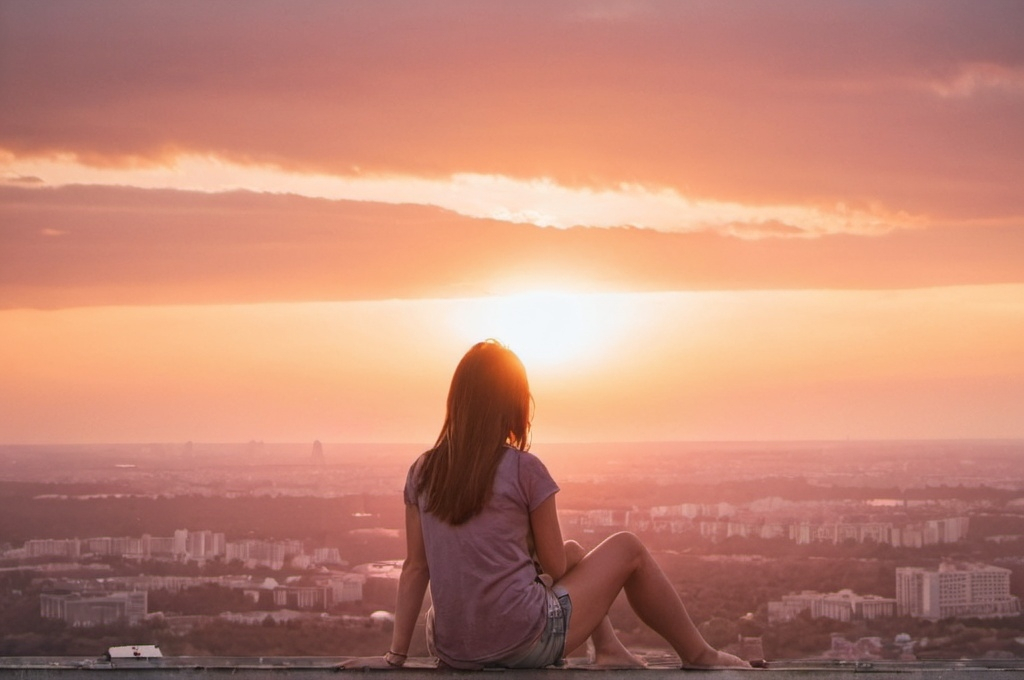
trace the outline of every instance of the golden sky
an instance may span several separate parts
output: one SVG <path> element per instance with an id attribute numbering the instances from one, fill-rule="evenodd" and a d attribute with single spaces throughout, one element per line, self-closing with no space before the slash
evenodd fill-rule
<path id="1" fill-rule="evenodd" d="M 177 2 L 0 2 L 0 443 L 183 441 L 433 441 L 451 371 L 470 343 L 495 336 L 522 354 L 536 395 L 535 440 L 982 438 L 1024 437 L 1024 5 L 1019 2 L 661 2 L 594 0 L 583 2 Z"/>

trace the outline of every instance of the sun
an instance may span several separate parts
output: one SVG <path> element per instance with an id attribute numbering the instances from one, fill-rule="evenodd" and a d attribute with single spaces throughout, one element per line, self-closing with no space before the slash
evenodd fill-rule
<path id="1" fill-rule="evenodd" d="M 471 342 L 492 338 L 502 342 L 520 357 L 528 371 L 578 368 L 582 365 L 600 359 L 612 349 L 622 332 L 622 314 L 624 302 L 619 295 L 546 292 L 529 293 L 465 300 L 460 304 L 455 325 L 459 336 Z"/>

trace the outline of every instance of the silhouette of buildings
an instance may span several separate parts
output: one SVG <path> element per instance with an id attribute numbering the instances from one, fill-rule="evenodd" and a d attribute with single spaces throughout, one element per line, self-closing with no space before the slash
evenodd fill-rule
<path id="1" fill-rule="evenodd" d="M 779 539 L 802 545 L 821 543 L 837 545 L 845 543 L 863 543 L 885 544 L 897 548 L 920 548 L 932 545 L 955 543 L 966 540 L 970 520 L 964 516 L 930 519 L 912 522 L 871 521 L 857 522 L 842 521 L 818 522 L 769 519 L 772 508 L 763 509 L 755 502 L 745 508 L 727 503 L 711 504 L 682 504 L 674 506 L 656 506 L 648 509 L 616 510 L 604 509 L 560 511 L 560 516 L 566 527 L 588 532 L 605 529 L 628 529 L 633 531 L 678 534 L 691 533 L 716 544 L 732 538 Z"/>
<path id="2" fill-rule="evenodd" d="M 280 571 L 289 560 L 305 555 L 305 547 L 301 541 L 293 540 L 274 541 L 249 539 L 227 541 L 223 532 L 176 530 L 173 537 L 154 537 L 147 534 L 140 537 L 100 537 L 81 539 L 33 539 L 25 542 L 23 552 L 25 557 L 57 557 L 73 559 L 88 555 L 132 559 L 166 559 L 180 561 L 202 561 L 216 559 L 239 560 L 249 567 L 263 566 Z M 324 549 L 316 554 L 325 563 L 341 563 L 337 549 Z"/>

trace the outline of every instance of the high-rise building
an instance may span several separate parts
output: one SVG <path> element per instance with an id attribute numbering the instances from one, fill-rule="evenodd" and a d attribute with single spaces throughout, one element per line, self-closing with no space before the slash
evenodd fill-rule
<path id="1" fill-rule="evenodd" d="M 189 533 L 188 529 L 178 529 L 180 530 L 175 530 L 173 538 L 173 553 L 178 556 L 184 556 L 187 554 Z"/>
<path id="2" fill-rule="evenodd" d="M 896 569 L 896 594 L 898 613 L 902 615 L 935 620 L 954 617 L 992 617 L 1015 616 L 1021 613 L 1019 598 L 1010 594 L 1009 587 L 1010 569 L 980 564 L 964 564 L 943 563 L 936 569 L 905 567 Z"/>

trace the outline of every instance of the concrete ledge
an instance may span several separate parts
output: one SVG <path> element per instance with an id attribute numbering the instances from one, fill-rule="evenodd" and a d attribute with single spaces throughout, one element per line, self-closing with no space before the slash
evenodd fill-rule
<path id="1" fill-rule="evenodd" d="M 190 677 L 228 674 L 240 680 L 268 680 L 286 678 L 336 677 L 336 673 L 347 675 L 369 673 L 383 680 L 394 678 L 401 680 L 436 680 L 440 677 L 493 680 L 494 673 L 511 674 L 524 679 L 563 677 L 567 674 L 598 674 L 602 680 L 649 680 L 682 674 L 712 674 L 716 680 L 750 680 L 751 673 L 770 673 L 775 677 L 792 676 L 794 680 L 817 680 L 858 673 L 870 673 L 873 680 L 907 680 L 909 676 L 920 676 L 923 680 L 991 678 L 993 673 L 1010 672 L 1016 677 L 1024 677 L 1024 659 L 933 662 L 858 662 L 817 660 L 768 662 L 765 669 L 682 670 L 664 665 L 653 665 L 647 669 L 612 670 L 598 669 L 584 665 L 570 665 L 563 669 L 462 671 L 436 669 L 430 659 L 414 659 L 402 670 L 334 670 L 346 657 L 167 657 L 149 660 L 126 660 L 112 663 L 89 658 L 61 657 L 0 657 L 0 680 L 74 680 L 80 678 L 96 679 L 97 675 L 114 674 L 122 678 L 143 677 L 147 680 L 179 680 Z"/>

